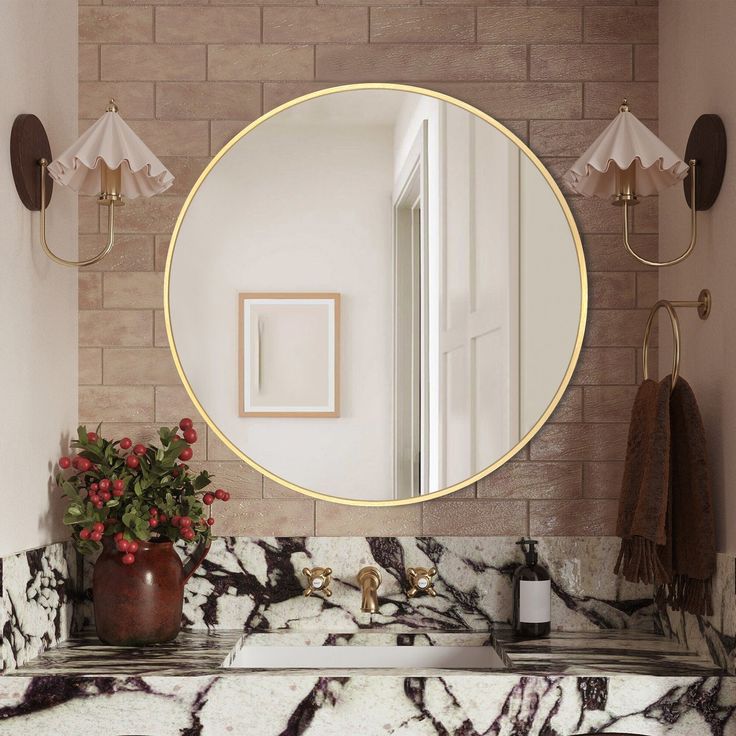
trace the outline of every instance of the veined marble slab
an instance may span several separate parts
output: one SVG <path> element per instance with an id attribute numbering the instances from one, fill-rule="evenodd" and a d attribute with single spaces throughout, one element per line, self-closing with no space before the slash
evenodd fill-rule
<path id="1" fill-rule="evenodd" d="M 732 555 L 718 554 L 716 573 L 713 579 L 713 604 L 714 614 L 710 617 L 696 616 L 667 608 L 660 611 L 662 629 L 671 637 L 690 649 L 709 656 L 722 669 L 736 675 L 736 598 L 735 561 Z"/>
<path id="2" fill-rule="evenodd" d="M 70 576 L 65 543 L 60 543 L 6 557 L 0 560 L 0 587 L 2 591 L 0 610 L 0 620 L 2 636 L 2 671 L 8 670 L 29 661 L 51 646 L 66 639 L 70 632 L 72 616 L 72 602 L 67 592 Z"/>

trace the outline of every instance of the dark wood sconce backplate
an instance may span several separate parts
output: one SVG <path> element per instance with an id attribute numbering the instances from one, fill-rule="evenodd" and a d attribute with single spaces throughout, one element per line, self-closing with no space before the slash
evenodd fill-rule
<path id="1" fill-rule="evenodd" d="M 693 159 L 697 161 L 696 178 L 696 209 L 700 211 L 710 209 L 718 196 L 724 177 L 727 153 L 727 142 L 725 128 L 720 117 L 715 114 L 703 114 L 696 121 L 692 128 L 688 140 L 684 160 L 688 162 Z M 685 197 L 689 207 L 691 206 L 690 195 L 690 175 L 688 174 L 683 183 Z"/>
<path id="2" fill-rule="evenodd" d="M 10 148 L 10 156 L 13 177 L 18 194 L 25 207 L 33 211 L 41 210 L 40 175 L 39 159 L 44 158 L 50 163 L 52 159 L 50 145 L 45 129 L 39 118 L 32 114 L 21 114 L 16 117 L 11 131 Z M 53 188 L 53 182 L 49 176 L 46 186 L 46 206 L 50 204 Z"/>

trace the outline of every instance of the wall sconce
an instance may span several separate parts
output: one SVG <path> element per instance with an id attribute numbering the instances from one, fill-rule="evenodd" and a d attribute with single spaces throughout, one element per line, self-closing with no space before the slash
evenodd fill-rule
<path id="1" fill-rule="evenodd" d="M 624 100 L 616 117 L 565 175 L 565 179 L 575 192 L 587 197 L 612 198 L 612 204 L 621 206 L 623 211 L 623 243 L 628 252 L 640 262 L 650 266 L 670 266 L 685 260 L 692 252 L 697 240 L 697 211 L 707 210 L 713 205 L 719 193 L 724 175 L 726 158 L 726 132 L 720 117 L 713 114 L 704 114 L 697 119 L 690 133 L 685 154 L 686 162 L 680 158 L 630 112 L 627 100 Z M 647 260 L 634 251 L 629 241 L 629 208 L 637 204 L 640 196 L 650 196 L 656 194 L 683 179 L 685 199 L 691 210 L 691 240 L 685 251 L 672 260 L 661 262 Z"/>
<path id="2" fill-rule="evenodd" d="M 124 205 L 123 198 L 150 197 L 166 190 L 173 184 L 174 177 L 120 116 L 114 100 L 110 101 L 105 113 L 71 146 L 55 160 L 51 162 L 51 149 L 44 126 L 34 114 L 22 114 L 16 117 L 11 132 L 10 154 L 13 177 L 20 199 L 29 210 L 40 211 L 40 243 L 46 255 L 60 265 L 74 267 L 91 265 L 105 257 L 113 249 L 115 209 Z M 54 181 L 87 195 L 97 195 L 98 203 L 108 208 L 108 242 L 99 253 L 89 259 L 80 261 L 67 260 L 56 255 L 49 247 L 46 237 L 46 210 L 50 203 Z"/>

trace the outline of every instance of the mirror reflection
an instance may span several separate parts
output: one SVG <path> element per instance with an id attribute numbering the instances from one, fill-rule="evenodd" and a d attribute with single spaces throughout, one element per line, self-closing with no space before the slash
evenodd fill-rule
<path id="1" fill-rule="evenodd" d="M 170 338 L 185 384 L 210 424 L 262 471 L 299 488 L 346 499 L 381 501 L 419 497 L 469 481 L 519 448 L 548 416 L 566 384 L 580 348 L 586 299 L 584 263 L 569 209 L 540 164 L 499 125 L 442 96 L 399 87 L 379 89 L 357 87 L 318 93 L 271 115 L 231 142 L 192 193 L 170 252 L 167 274 Z"/>

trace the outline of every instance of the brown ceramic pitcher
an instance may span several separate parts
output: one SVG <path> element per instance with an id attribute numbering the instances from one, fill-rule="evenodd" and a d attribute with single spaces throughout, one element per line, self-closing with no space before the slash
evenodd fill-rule
<path id="1" fill-rule="evenodd" d="M 93 600 L 97 635 L 103 643 L 119 646 L 138 646 L 166 642 L 174 639 L 180 631 L 185 584 L 204 559 L 209 549 L 209 543 L 201 542 L 190 556 L 182 563 L 170 540 L 139 541 L 135 565 L 124 565 L 111 537 L 104 537 L 103 549 L 94 567 L 93 584 Z"/>

